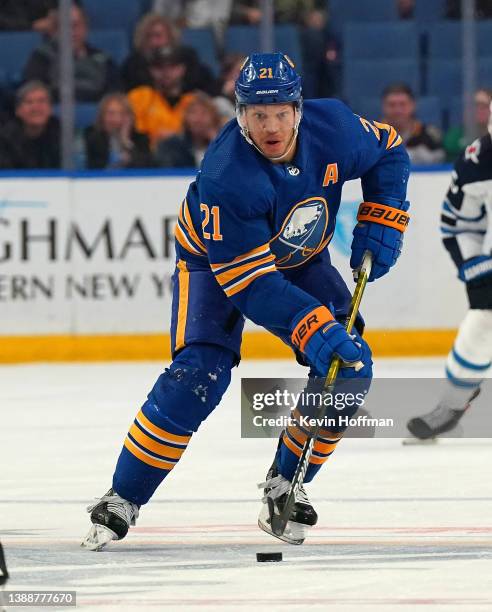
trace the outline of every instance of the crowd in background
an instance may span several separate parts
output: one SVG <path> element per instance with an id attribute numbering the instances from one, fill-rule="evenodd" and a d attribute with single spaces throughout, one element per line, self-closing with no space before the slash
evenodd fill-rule
<path id="1" fill-rule="evenodd" d="M 88 42 L 90 24 L 80 1 L 74 4 L 71 15 L 75 92 L 76 101 L 99 104 L 96 121 L 77 137 L 77 167 L 91 169 L 165 167 L 198 167 L 207 147 L 225 123 L 234 117 L 234 83 L 244 59 L 242 55 L 221 53 L 221 65 L 217 77 L 191 47 L 181 44 L 180 33 L 182 27 L 213 27 L 219 49 L 227 24 L 258 24 L 262 18 L 260 0 L 154 0 L 135 28 L 131 52 L 121 65 Z M 43 35 L 43 42 L 32 54 L 23 69 L 22 82 L 14 92 L 3 91 L 0 124 L 0 169 L 60 168 L 60 124 L 53 107 L 59 102 L 59 73 L 57 0 L 3 0 L 0 16 L 0 30 L 33 30 Z M 301 25 L 305 71 L 315 77 L 306 79 L 305 97 L 340 96 L 340 43 L 331 28 L 325 0 L 275 0 L 275 24 L 292 23 Z M 409 86 L 403 82 L 387 87 L 381 97 L 381 116 L 377 118 L 393 125 L 402 136 L 414 163 L 425 164 L 440 163 L 454 159 L 466 143 L 462 126 L 454 126 L 443 136 L 435 126 L 423 124 L 416 115 L 415 97 Z M 486 133 L 492 92 L 481 88 L 475 95 L 476 137 Z M 412 19 L 415 0 L 395 0 L 400 20 Z M 477 0 L 477 17 L 492 17 L 492 1 Z M 450 19 L 460 18 L 460 1 L 448 0 L 447 15 Z"/>

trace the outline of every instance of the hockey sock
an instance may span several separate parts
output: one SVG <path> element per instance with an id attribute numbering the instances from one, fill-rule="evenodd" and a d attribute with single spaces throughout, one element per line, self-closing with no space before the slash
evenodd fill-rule
<path id="1" fill-rule="evenodd" d="M 143 406 L 130 428 L 117 464 L 113 480 L 113 489 L 122 497 L 140 506 L 147 503 L 159 485 L 178 462 L 187 447 L 192 435 L 219 403 L 230 381 L 232 367 L 235 360 L 235 353 L 216 345 L 196 344 L 184 348 L 165 372 L 160 375 Z"/>
<path id="2" fill-rule="evenodd" d="M 463 321 L 452 349 L 448 356 L 446 364 L 447 386 L 440 403 L 451 409 L 462 410 L 476 389 L 481 383 L 491 366 L 492 348 L 492 312 L 483 310 L 470 310 Z"/>
<path id="3" fill-rule="evenodd" d="M 295 424 L 289 425 L 282 435 L 276 457 L 276 463 L 279 471 L 287 480 L 292 480 L 299 461 L 306 438 L 309 432 L 299 424 L 298 419 Z M 313 452 L 310 458 L 308 469 L 304 478 L 304 482 L 310 482 L 335 449 L 343 434 L 341 433 L 334 433 L 327 430 L 321 430 L 313 448 Z M 299 415 L 296 409 L 293 414 L 297 420 Z"/>
<path id="4" fill-rule="evenodd" d="M 122 497 L 140 506 L 148 501 L 162 481 L 175 466 L 184 452 L 191 438 L 192 432 L 183 430 L 166 417 L 160 416 L 152 403 L 148 400 L 137 415 L 127 435 L 118 461 L 113 479 L 113 489 Z"/>

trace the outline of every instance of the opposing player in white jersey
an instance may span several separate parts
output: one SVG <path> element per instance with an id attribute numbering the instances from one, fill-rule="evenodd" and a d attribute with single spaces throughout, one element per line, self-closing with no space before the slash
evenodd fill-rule
<path id="1" fill-rule="evenodd" d="M 444 244 L 458 269 L 458 277 L 465 284 L 470 308 L 460 326 L 458 334 L 446 361 L 447 387 L 437 407 L 430 413 L 411 419 L 408 423 L 408 429 L 418 439 L 430 439 L 454 429 L 465 412 L 480 392 L 482 381 L 491 373 L 492 350 L 492 125 L 491 120 L 488 134 L 467 147 L 455 164 L 451 184 L 442 207 L 441 230 Z"/>

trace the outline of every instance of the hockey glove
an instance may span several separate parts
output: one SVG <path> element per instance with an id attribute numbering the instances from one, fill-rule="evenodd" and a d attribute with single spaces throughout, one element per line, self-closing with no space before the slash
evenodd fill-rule
<path id="1" fill-rule="evenodd" d="M 467 260 L 460 266 L 458 275 L 461 280 L 467 283 L 487 276 L 492 275 L 492 255 L 481 255 L 479 256 L 473 257 Z"/>
<path id="2" fill-rule="evenodd" d="M 460 279 L 466 283 L 466 289 L 470 308 L 475 309 L 489 310 L 492 309 L 492 255 L 480 255 L 469 259 L 460 266 L 458 275 Z"/>
<path id="3" fill-rule="evenodd" d="M 304 310 L 295 318 L 291 327 L 292 329 L 291 341 L 304 355 L 317 376 L 326 376 L 333 356 L 338 355 L 346 365 L 355 370 L 364 367 L 361 361 L 364 352 L 360 343 L 355 342 L 342 325 L 336 321 L 328 308 L 323 305 L 316 308 Z"/>
<path id="4" fill-rule="evenodd" d="M 408 224 L 410 216 L 406 213 L 410 203 L 406 201 L 401 203 L 397 208 L 385 205 L 366 202 L 361 203 L 357 217 L 358 223 L 353 231 L 352 252 L 350 263 L 351 268 L 357 271 L 361 265 L 365 251 L 370 251 L 374 257 L 370 276 L 368 280 L 372 281 L 386 274 L 395 263 L 400 254 L 403 240 L 403 234 Z"/>

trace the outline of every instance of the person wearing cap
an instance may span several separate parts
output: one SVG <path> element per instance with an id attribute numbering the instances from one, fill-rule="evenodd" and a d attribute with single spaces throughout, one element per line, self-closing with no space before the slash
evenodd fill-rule
<path id="1" fill-rule="evenodd" d="M 183 53 L 181 47 L 163 47 L 154 51 L 149 61 L 149 68 L 153 84 L 149 86 L 140 86 L 128 92 L 128 98 L 134 112 L 136 129 L 149 137 L 154 149 L 159 141 L 181 132 L 183 128 L 184 111 L 195 97 L 193 93 L 183 93 L 183 82 L 186 70 Z"/>
<path id="2" fill-rule="evenodd" d="M 198 172 L 179 208 L 175 232 L 176 270 L 174 275 L 171 338 L 173 363 L 160 375 L 129 429 L 114 473 L 111 489 L 89 508 L 92 526 L 83 543 L 89 550 L 101 550 L 109 541 L 122 539 L 163 480 L 178 463 L 193 435 L 220 402 L 231 380 L 231 369 L 240 363 L 242 333 L 246 317 L 281 339 L 291 350 L 300 364 L 310 367 L 310 380 L 319 391 L 335 355 L 343 361 L 336 383 L 355 385 L 365 397 L 372 375 L 371 349 L 363 337 L 364 323 L 360 314 L 350 335 L 344 326 L 352 294 L 330 259 L 328 246 L 333 236 L 344 181 L 360 178 L 364 200 L 358 209 L 350 266 L 357 275 L 368 251 L 373 255 L 369 282 L 388 274 L 400 255 L 404 231 L 408 223 L 406 192 L 410 160 L 394 127 L 357 116 L 339 100 L 330 99 L 303 100 L 301 81 L 290 58 L 280 52 L 250 55 L 244 62 L 235 86 L 237 120 L 228 122 L 207 150 Z M 283 510 L 307 433 L 300 421 L 301 407 L 296 403 L 292 421 L 280 436 L 271 466 L 267 473 L 258 526 L 272 536 L 271 518 Z M 310 483 L 335 449 L 347 425 L 337 419 L 342 406 L 327 406 L 327 417 L 335 422 L 321 429 L 304 475 L 304 482 Z M 295 503 L 284 532 L 277 536 L 291 544 L 301 544 L 318 517 L 302 485 L 295 489 Z M 225 458 L 223 479 L 238 479 Z M 343 414 L 348 420 L 360 405 L 346 404 Z"/>
<path id="3" fill-rule="evenodd" d="M 183 91 L 201 90 L 213 96 L 218 94 L 218 84 L 209 66 L 201 61 L 196 51 L 192 47 L 179 43 L 180 33 L 175 23 L 168 16 L 164 18 L 164 14 L 147 13 L 140 20 L 135 29 L 133 40 L 133 48 L 121 67 L 121 75 L 123 87 L 126 92 L 143 85 L 152 85 L 152 79 L 149 69 L 149 59 L 156 50 L 162 47 L 169 47 L 180 46 L 183 54 L 186 71 L 183 83 Z"/>

